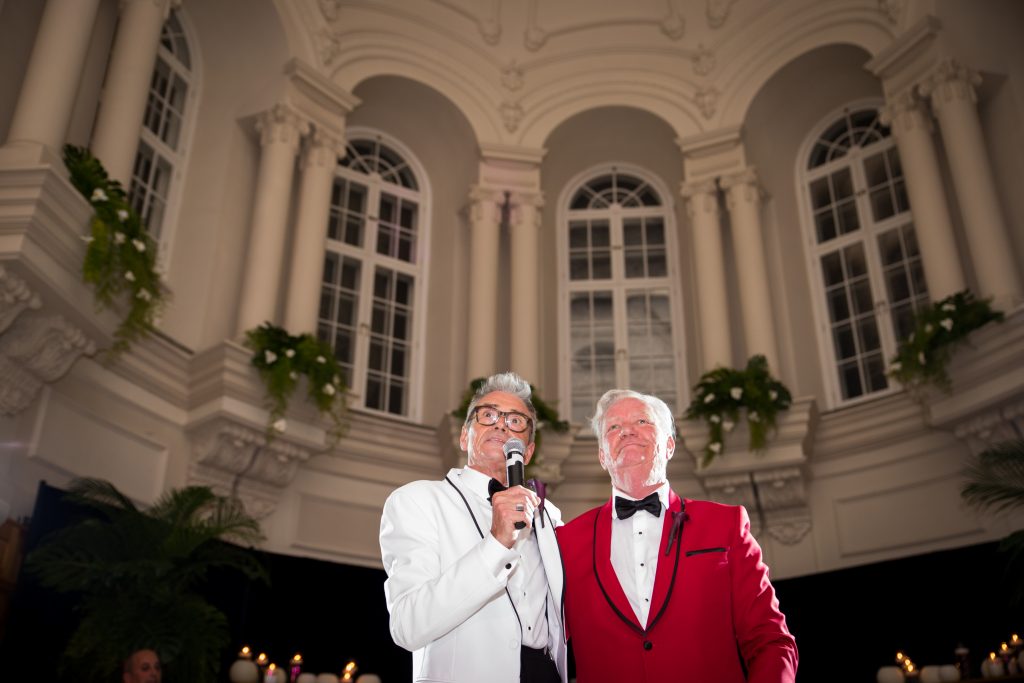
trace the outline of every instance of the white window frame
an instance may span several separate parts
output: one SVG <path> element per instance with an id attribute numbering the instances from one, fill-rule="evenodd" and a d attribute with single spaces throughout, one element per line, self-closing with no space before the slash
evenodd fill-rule
<path id="1" fill-rule="evenodd" d="M 133 160 L 133 168 L 140 144 L 144 142 L 171 164 L 171 179 L 158 244 L 156 271 L 163 274 L 168 272 L 184 189 L 186 170 L 188 166 L 196 116 L 202 84 L 200 66 L 202 62 L 199 52 L 197 34 L 182 7 L 171 11 L 177 14 L 189 52 L 191 64 L 188 71 L 182 75 L 187 84 L 188 90 L 183 111 L 178 150 L 171 150 L 142 123 Z M 174 66 L 177 59 L 158 41 L 157 58 L 167 60 L 177 72 Z M 130 180 L 129 186 L 124 189 L 130 191 Z"/>
<path id="2" fill-rule="evenodd" d="M 579 211 L 570 212 L 570 202 L 578 190 L 594 177 L 608 173 L 614 168 L 617 172 L 637 177 L 649 184 L 659 195 L 662 202 L 665 235 L 666 267 L 665 285 L 668 290 L 672 329 L 673 356 L 675 360 L 676 405 L 675 412 L 680 415 L 688 404 L 690 392 L 685 363 L 685 332 L 683 323 L 681 282 L 678 252 L 675 197 L 664 182 L 645 168 L 622 162 L 606 162 L 592 166 L 572 177 L 561 190 L 557 205 L 558 314 L 559 382 L 559 403 L 566 418 L 572 420 L 572 389 L 571 374 L 572 352 L 570 341 L 570 297 L 573 292 L 605 289 L 624 294 L 632 289 L 653 287 L 648 278 L 632 280 L 625 278 L 614 254 L 622 254 L 621 218 L 650 212 L 650 208 L 617 208 L 613 210 L 592 210 L 595 215 L 609 216 L 612 257 L 612 277 L 605 286 L 594 280 L 572 282 L 569 277 L 569 219 L 586 215 Z M 616 388 L 628 388 L 628 352 L 624 363 L 620 352 L 620 342 L 626 334 L 626 313 L 624 305 L 613 309 L 616 349 Z"/>
<path id="3" fill-rule="evenodd" d="M 815 144 L 829 127 L 848 112 L 871 108 L 880 110 L 884 104 L 879 98 L 869 98 L 850 102 L 835 109 L 816 123 L 798 151 L 794 175 L 799 207 L 799 217 L 807 247 L 805 255 L 811 289 L 820 366 L 823 373 L 827 408 L 844 408 L 879 399 L 902 390 L 902 385 L 887 376 L 888 387 L 847 399 L 843 399 L 832 335 L 832 328 L 820 258 L 827 251 L 837 251 L 858 242 L 864 245 L 866 266 L 874 300 L 873 305 L 885 367 L 895 353 L 897 344 L 891 318 L 887 287 L 883 277 L 882 261 L 878 249 L 878 236 L 885 231 L 910 223 L 917 229 L 911 206 L 906 213 L 900 213 L 875 223 L 866 184 L 862 159 L 897 145 L 892 133 L 887 139 L 853 151 L 808 171 L 807 164 Z M 850 169 L 860 229 L 843 235 L 838 235 L 822 246 L 817 241 L 810 190 L 812 180 L 843 167 Z"/>
<path id="4" fill-rule="evenodd" d="M 367 127 L 352 126 L 346 129 L 346 141 L 365 138 L 375 138 L 401 155 L 414 175 L 420 189 L 414 191 L 391 183 L 386 184 L 388 192 L 397 196 L 416 200 L 418 208 L 418 219 L 414 263 L 408 263 L 382 256 L 365 247 L 370 242 L 367 235 L 362 249 L 326 238 L 328 224 L 323 225 L 325 241 L 332 246 L 328 251 L 358 259 L 361 263 L 361 283 L 357 316 L 355 348 L 353 355 L 353 377 L 346 378 L 349 392 L 359 403 L 354 408 L 392 419 L 415 423 L 421 422 L 425 362 L 428 278 L 429 269 L 426 260 L 430 252 L 430 229 L 432 220 L 432 191 L 425 168 L 411 149 L 399 140 L 381 131 Z M 407 393 L 408 414 L 401 415 L 365 405 L 365 388 L 368 365 L 369 343 L 369 326 L 372 314 L 373 294 L 373 273 L 377 265 L 410 275 L 414 278 L 412 337 L 409 349 L 409 367 Z M 383 181 L 337 164 L 334 174 L 367 186 L 366 207 L 368 218 L 376 214 L 379 206 L 379 194 Z M 366 289 L 361 285 L 368 282 Z M 317 296 L 322 294 L 318 287 Z"/>

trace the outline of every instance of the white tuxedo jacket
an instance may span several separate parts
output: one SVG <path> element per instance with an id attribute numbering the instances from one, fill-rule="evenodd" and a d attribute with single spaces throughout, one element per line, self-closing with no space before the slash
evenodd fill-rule
<path id="1" fill-rule="evenodd" d="M 394 642 L 413 652 L 413 680 L 420 682 L 471 683 L 519 683 L 521 627 L 505 589 L 509 576 L 517 566 L 495 568 L 484 560 L 485 543 L 498 543 L 490 534 L 490 520 L 473 507 L 479 532 L 462 496 L 473 506 L 473 493 L 460 484 L 462 469 L 451 469 L 444 481 L 415 481 L 394 491 L 385 503 L 379 534 L 383 563 L 388 576 L 384 586 Z M 550 652 L 563 682 L 567 680 L 566 649 L 561 619 L 564 577 L 554 529 L 562 523 L 558 509 L 548 501 L 544 506 L 544 527 L 536 514 L 533 523 L 548 584 L 547 621 Z"/>

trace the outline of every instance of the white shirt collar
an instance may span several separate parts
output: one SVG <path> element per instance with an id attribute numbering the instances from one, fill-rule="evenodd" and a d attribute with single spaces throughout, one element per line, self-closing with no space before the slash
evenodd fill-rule
<path id="1" fill-rule="evenodd" d="M 491 477 L 466 465 L 460 472 L 460 480 L 464 487 L 486 501 L 490 498 L 488 487 Z"/>

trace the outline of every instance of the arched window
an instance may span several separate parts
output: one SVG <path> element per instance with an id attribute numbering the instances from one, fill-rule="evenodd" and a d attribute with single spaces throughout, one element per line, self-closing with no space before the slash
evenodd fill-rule
<path id="1" fill-rule="evenodd" d="M 318 325 L 318 337 L 330 343 L 352 389 L 363 407 L 401 416 L 415 417 L 410 392 L 418 360 L 415 356 L 415 330 L 421 327 L 423 277 L 422 256 L 425 252 L 425 204 L 427 197 L 422 174 L 409 152 L 402 149 L 397 142 L 368 131 L 351 130 L 345 156 L 338 165 L 332 191 Z"/>
<path id="2" fill-rule="evenodd" d="M 569 185 L 560 202 L 560 269 L 565 311 L 561 319 L 563 405 L 570 406 L 571 420 L 581 422 L 592 416 L 597 399 L 610 388 L 626 387 L 660 396 L 674 411 L 680 408 L 681 364 L 677 284 L 672 213 L 663 198 L 669 194 L 639 169 L 605 166 L 582 175 Z"/>
<path id="3" fill-rule="evenodd" d="M 159 242 L 163 259 L 170 241 L 170 207 L 174 204 L 178 189 L 176 179 L 184 164 L 185 142 L 194 91 L 193 57 L 178 10 L 172 10 L 163 26 L 131 180 L 130 199 L 133 207 L 139 214 L 150 233 Z"/>
<path id="4" fill-rule="evenodd" d="M 913 314 L 929 300 L 897 148 L 888 128 L 880 123 L 877 103 L 851 105 L 832 115 L 805 143 L 797 174 L 804 205 L 805 226 L 810 244 L 812 279 L 816 283 L 817 315 L 826 334 L 820 345 L 832 404 L 842 403 L 887 390 L 891 384 L 884 373 L 898 341 L 913 331 Z"/>

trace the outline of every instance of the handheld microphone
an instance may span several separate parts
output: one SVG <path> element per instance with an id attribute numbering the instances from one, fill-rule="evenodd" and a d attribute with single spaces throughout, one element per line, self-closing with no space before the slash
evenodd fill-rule
<path id="1" fill-rule="evenodd" d="M 516 438 L 512 438 L 504 443 L 503 448 L 507 464 L 507 483 L 509 488 L 523 485 L 525 477 L 525 466 L 524 453 L 526 448 L 524 442 L 520 439 Z M 514 525 L 516 529 L 525 529 L 526 523 L 522 521 L 517 521 Z"/>

